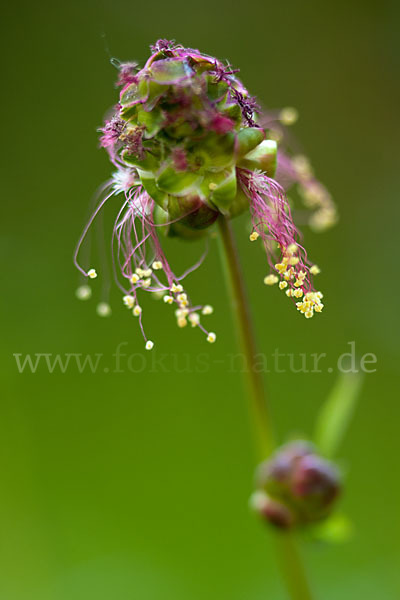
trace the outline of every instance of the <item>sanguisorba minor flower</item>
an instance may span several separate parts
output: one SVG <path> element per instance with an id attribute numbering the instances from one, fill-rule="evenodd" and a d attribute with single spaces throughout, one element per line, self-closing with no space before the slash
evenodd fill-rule
<path id="1" fill-rule="evenodd" d="M 92 265 L 82 269 L 77 260 L 79 251 L 93 221 L 109 199 L 121 194 L 122 198 L 112 233 L 112 257 L 114 273 L 126 305 L 138 319 L 147 350 L 153 347 L 144 330 L 141 294 L 146 291 L 163 297 L 164 303 L 174 305 L 178 327 L 184 327 L 189 323 L 203 331 L 210 343 L 214 342 L 217 336 L 203 327 L 202 316 L 212 313 L 212 306 L 192 303 L 181 282 L 203 259 L 179 276 L 174 272 L 163 250 L 162 235 L 191 239 L 206 234 L 220 214 L 230 219 L 248 210 L 252 222 L 251 241 L 260 240 L 264 245 L 270 271 L 264 278 L 265 285 L 277 284 L 307 319 L 323 309 L 322 294 L 313 287 L 312 278 L 320 269 L 309 262 L 293 219 L 293 200 L 288 200 L 284 190 L 295 184 L 305 206 L 312 209 L 309 224 L 320 231 L 336 221 L 335 207 L 327 190 L 314 178 L 310 165 L 304 156 L 293 155 L 288 149 L 285 126 L 296 120 L 296 110 L 289 108 L 274 112 L 263 112 L 237 77 L 237 71 L 227 64 L 200 52 L 166 40 L 159 40 L 151 49 L 151 56 L 140 71 L 135 63 L 120 63 L 117 85 L 121 87 L 119 101 L 101 131 L 101 146 L 105 148 L 115 169 L 112 179 L 102 188 L 104 195 L 85 228 L 75 253 L 75 263 L 84 276 L 93 279 L 98 275 Z M 90 297 L 90 288 L 83 286 L 76 293 L 81 300 Z M 103 302 L 98 307 L 98 314 L 105 316 L 111 313 L 108 304 Z"/>

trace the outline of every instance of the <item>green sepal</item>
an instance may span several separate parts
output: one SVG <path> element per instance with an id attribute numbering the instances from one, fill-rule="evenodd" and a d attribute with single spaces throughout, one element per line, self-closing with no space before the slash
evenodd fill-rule
<path id="1" fill-rule="evenodd" d="M 234 154 L 235 134 L 231 132 L 225 135 L 220 135 L 213 133 L 209 133 L 205 139 L 197 142 L 192 148 L 193 157 L 194 161 L 198 162 L 204 169 L 208 169 L 216 171 L 229 167 L 234 163 Z"/>
<path id="2" fill-rule="evenodd" d="M 211 192 L 209 198 L 210 202 L 222 213 L 225 214 L 229 209 L 237 194 L 237 185 L 236 170 L 234 166 L 228 171 L 216 174 L 220 180 L 218 183 L 214 180 L 217 178 L 210 177 L 209 189 Z M 214 189 L 210 189 L 210 185 L 216 188 Z"/>
<path id="3" fill-rule="evenodd" d="M 229 171 L 225 170 L 221 170 L 217 171 L 206 171 L 200 185 L 197 185 L 198 191 L 203 199 L 207 201 L 212 193 L 212 188 L 215 188 L 222 184 L 229 173 Z"/>
<path id="4" fill-rule="evenodd" d="M 166 92 L 168 88 L 164 85 L 162 85 L 154 81 L 150 80 L 148 82 L 148 93 L 147 98 L 144 104 L 145 110 L 150 111 L 154 108 L 160 99 Z"/>
<path id="5" fill-rule="evenodd" d="M 156 205 L 153 212 L 154 223 L 158 225 L 157 232 L 159 236 L 184 239 L 186 241 L 194 241 L 208 234 L 207 229 L 194 229 L 186 226 L 181 222 L 169 223 L 172 219 L 168 211 L 163 209 L 157 205 Z"/>
<path id="6" fill-rule="evenodd" d="M 150 196 L 164 211 L 167 207 L 168 199 L 168 195 L 157 187 L 155 177 L 153 173 L 145 171 L 138 169 L 138 173 L 140 177 L 141 182 L 143 186 L 146 191 Z"/>
<path id="7" fill-rule="evenodd" d="M 193 126 L 188 122 L 181 119 L 166 128 L 169 136 L 175 139 L 181 139 L 189 137 L 190 138 L 193 134 Z"/>
<path id="8" fill-rule="evenodd" d="M 237 149 L 239 156 L 244 156 L 259 145 L 265 138 L 265 134 L 263 129 L 255 127 L 247 127 L 241 129 L 237 134 Z"/>
<path id="9" fill-rule="evenodd" d="M 158 160 L 152 155 L 145 151 L 145 156 L 142 160 L 136 155 L 129 153 L 129 149 L 122 152 L 122 158 L 127 164 L 132 165 L 145 171 L 154 171 L 158 169 L 159 164 Z"/>
<path id="10" fill-rule="evenodd" d="M 207 76 L 207 94 L 210 100 L 214 101 L 221 100 L 225 98 L 228 87 L 227 83 L 223 81 L 215 82 L 214 76 Z"/>
<path id="11" fill-rule="evenodd" d="M 196 171 L 195 173 L 186 171 L 182 172 L 176 172 L 172 166 L 168 166 L 157 176 L 156 182 L 159 189 L 169 194 L 185 195 L 200 179 L 199 175 Z"/>
<path id="12" fill-rule="evenodd" d="M 208 228 L 216 219 L 219 213 L 206 205 L 197 194 L 190 194 L 181 197 L 169 196 L 168 201 L 168 210 L 171 220 L 175 221 L 179 219 L 179 223 L 196 230 Z"/>
<path id="13" fill-rule="evenodd" d="M 238 162 L 238 166 L 252 170 L 259 169 L 265 172 L 269 177 L 273 177 L 275 173 L 277 164 L 277 145 L 275 141 L 271 140 L 264 140 L 255 148 L 249 152 L 242 158 Z"/>
<path id="14" fill-rule="evenodd" d="M 127 121 L 135 122 L 136 120 L 137 113 L 137 109 L 140 105 L 136 104 L 132 106 L 127 106 L 121 109 L 120 114 L 121 118 Z"/>
<path id="15" fill-rule="evenodd" d="M 233 201 L 230 206 L 226 216 L 233 218 L 239 215 L 248 210 L 249 206 L 249 200 L 247 196 L 243 191 L 240 186 L 238 186 L 236 195 Z"/>
<path id="16" fill-rule="evenodd" d="M 120 104 L 123 106 L 130 106 L 134 104 L 145 102 L 148 97 L 148 92 L 149 88 L 148 84 L 148 80 L 142 79 L 138 84 L 134 83 L 130 84 L 124 91 L 121 95 L 120 100 Z"/>
<path id="17" fill-rule="evenodd" d="M 154 107 L 151 111 L 147 111 L 141 106 L 137 108 L 137 123 L 140 125 L 144 125 L 146 128 L 145 135 L 144 133 L 145 138 L 152 138 L 159 132 L 163 125 L 165 118 L 163 113 L 160 108 Z"/>
<path id="18" fill-rule="evenodd" d="M 170 229 L 170 223 L 169 225 L 170 217 L 168 211 L 163 209 L 157 204 L 155 204 L 153 212 L 153 219 L 155 224 L 158 225 L 157 229 L 158 235 L 168 236 Z"/>
<path id="19" fill-rule="evenodd" d="M 192 71 L 186 62 L 179 59 L 165 59 L 163 60 L 155 61 L 149 69 L 153 80 L 157 83 L 165 85 L 176 84 L 186 80 L 192 76 Z"/>
<path id="20" fill-rule="evenodd" d="M 219 106 L 223 111 L 224 115 L 228 117 L 234 121 L 236 123 L 241 123 L 242 115 L 241 110 L 239 105 L 235 104 L 231 104 L 226 106 L 222 106 L 222 102 Z"/>
<path id="21" fill-rule="evenodd" d="M 195 241 L 203 237 L 208 234 L 207 229 L 195 229 L 188 227 L 181 223 L 177 222 L 170 225 L 166 234 L 170 237 L 176 237 L 182 239 L 186 241 Z"/>

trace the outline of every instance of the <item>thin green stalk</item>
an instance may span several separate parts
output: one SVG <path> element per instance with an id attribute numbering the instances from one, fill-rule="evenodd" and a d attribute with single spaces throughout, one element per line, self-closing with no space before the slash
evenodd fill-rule
<path id="1" fill-rule="evenodd" d="M 271 452 L 275 446 L 274 437 L 269 409 L 266 399 L 262 373 L 256 368 L 257 354 L 257 349 L 250 310 L 234 237 L 229 221 L 220 215 L 218 221 L 220 236 L 221 253 L 231 301 L 232 310 L 239 339 L 239 345 L 242 351 L 245 362 L 245 371 L 252 423 L 256 441 L 258 458 L 263 461 Z M 279 562 L 288 591 L 292 600 L 312 600 L 312 595 L 297 547 L 296 541 L 290 531 L 277 534 L 277 549 Z"/>
<path id="2" fill-rule="evenodd" d="M 278 558 L 282 575 L 291 599 L 294 600 L 312 600 L 313 597 L 305 570 L 302 561 L 296 541 L 291 532 L 279 532 L 276 536 L 276 543 Z"/>
<path id="3" fill-rule="evenodd" d="M 220 233 L 221 253 L 223 261 L 225 274 L 230 294 L 232 309 L 239 341 L 239 346 L 242 350 L 245 363 L 245 370 L 251 413 L 251 418 L 255 433 L 258 454 L 261 460 L 270 454 L 274 447 L 274 438 L 271 428 L 271 420 L 265 394 L 262 374 L 256 367 L 256 360 L 257 350 L 250 311 L 245 287 L 234 237 L 229 222 L 221 215 L 218 221 Z"/>

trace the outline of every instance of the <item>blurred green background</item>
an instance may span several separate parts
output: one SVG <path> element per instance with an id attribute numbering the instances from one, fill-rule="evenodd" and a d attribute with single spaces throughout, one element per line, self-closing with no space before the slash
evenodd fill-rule
<path id="1" fill-rule="evenodd" d="M 348 479 L 341 507 L 355 522 L 354 539 L 341 546 L 305 545 L 304 552 L 319 599 L 398 599 L 399 521 L 399 368 L 397 283 L 400 62 L 397 3 L 340 0 L 334 3 L 252 1 L 240 4 L 226 1 L 180 2 L 84 1 L 30 3 L 24 0 L 5 5 L 2 10 L 2 205 L 1 239 L 3 280 L 1 346 L 2 395 L 0 421 L 1 476 L 0 499 L 1 543 L 0 597 L 5 600 L 213 599 L 285 599 L 269 534 L 249 512 L 247 503 L 252 487 L 254 456 L 240 374 L 228 368 L 226 361 L 235 344 L 215 242 L 204 267 L 187 280 L 192 296 L 216 306 L 209 325 L 218 335 L 218 344 L 208 346 L 198 331 L 176 329 L 169 309 L 150 300 L 145 304 L 148 330 L 160 353 L 167 353 L 167 372 L 148 361 L 141 372 L 79 372 L 72 365 L 64 375 L 58 370 L 19 374 L 12 353 L 104 353 L 102 365 L 111 364 L 119 343 L 127 354 L 143 354 L 143 343 L 136 324 L 121 305 L 118 293 L 112 292 L 113 318 L 101 320 L 95 314 L 95 299 L 80 304 L 73 295 L 79 280 L 70 260 L 92 195 L 111 170 L 104 152 L 97 149 L 97 130 L 108 107 L 116 101 L 115 72 L 107 55 L 144 62 L 149 44 L 163 36 L 233 62 L 249 90 L 270 108 L 293 105 L 301 112 L 295 130 L 321 178 L 337 200 L 341 215 L 340 225 L 323 236 L 306 231 L 306 246 L 323 271 L 318 281 L 327 298 L 324 314 L 307 323 L 275 291 L 262 286 L 266 260 L 249 243 L 243 220 L 235 224 L 262 352 L 326 353 L 328 366 L 355 341 L 357 354 L 376 353 L 377 373 L 368 374 L 357 413 L 339 455 Z M 334 373 L 269 373 L 268 388 L 281 441 L 293 431 L 311 435 L 315 414 L 336 378 Z M 172 241 L 168 246 L 172 262 L 182 266 L 203 248 Z M 200 352 L 209 367 L 203 372 L 195 367 Z"/>

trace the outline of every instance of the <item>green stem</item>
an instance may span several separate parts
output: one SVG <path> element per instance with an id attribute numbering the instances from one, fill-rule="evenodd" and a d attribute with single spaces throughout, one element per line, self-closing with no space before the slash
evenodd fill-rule
<path id="1" fill-rule="evenodd" d="M 275 446 L 270 414 L 265 395 L 263 379 L 261 372 L 256 366 L 257 350 L 253 326 L 238 254 L 233 233 L 229 221 L 221 215 L 218 220 L 220 235 L 221 254 L 232 306 L 232 310 L 239 339 L 239 344 L 242 351 L 245 363 L 245 370 L 251 413 L 251 417 L 259 459 L 264 460 L 271 452 Z M 312 600 L 312 595 L 297 547 L 296 541 L 290 531 L 277 534 L 277 549 L 279 562 L 288 591 L 292 600 Z"/>
<path id="2" fill-rule="evenodd" d="M 264 390 L 263 378 L 260 371 L 256 367 L 257 350 L 250 311 L 245 287 L 234 237 L 229 222 L 221 215 L 218 220 L 220 233 L 221 251 L 232 307 L 237 332 L 239 339 L 239 345 L 242 350 L 245 364 L 245 370 L 251 413 L 251 418 L 254 429 L 258 453 L 261 460 L 270 454 L 275 445 L 274 438 L 271 428 L 271 420 Z"/>
<path id="3" fill-rule="evenodd" d="M 291 532 L 279 532 L 276 537 L 276 543 L 278 558 L 282 575 L 285 581 L 287 589 L 292 600 L 312 600 L 313 596 L 310 587 L 295 538 Z"/>

